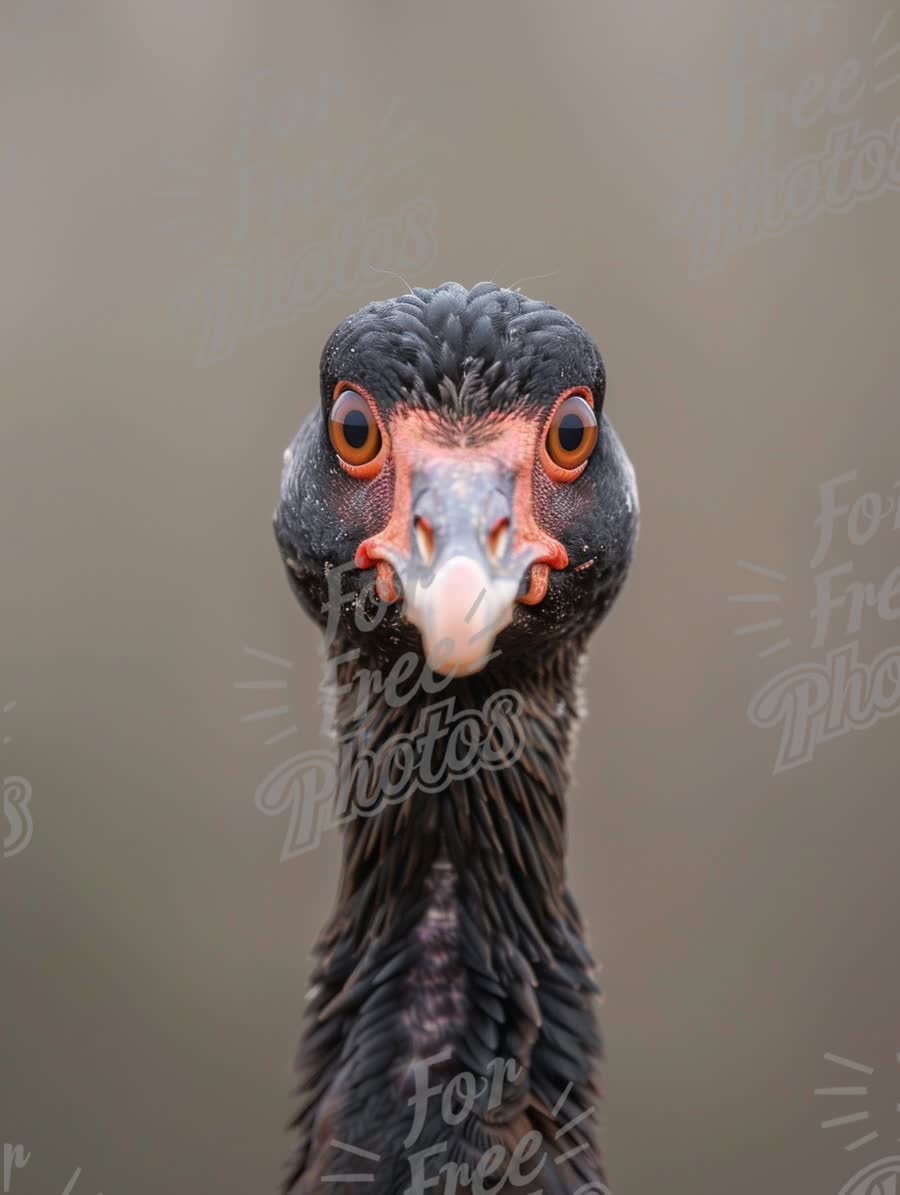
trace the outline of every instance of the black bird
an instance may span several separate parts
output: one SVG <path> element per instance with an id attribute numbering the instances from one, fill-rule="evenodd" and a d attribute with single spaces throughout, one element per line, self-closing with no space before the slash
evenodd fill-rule
<path id="1" fill-rule="evenodd" d="M 611 606 L 626 577 L 639 525 L 634 471 L 603 410 L 606 371 L 593 340 L 573 319 L 547 304 L 486 282 L 469 289 L 448 283 L 367 305 L 337 326 L 320 357 L 321 405 L 304 423 L 286 454 L 274 530 L 294 590 L 305 609 L 330 632 L 343 821 L 342 864 L 335 910 L 319 940 L 299 1059 L 301 1095 L 295 1156 L 285 1190 L 346 1195 L 521 1188 L 557 1195 L 606 1189 L 594 1114 L 601 1043 L 595 1016 L 596 983 L 581 920 L 565 881 L 565 795 L 580 703 L 578 676 L 589 634 Z"/>

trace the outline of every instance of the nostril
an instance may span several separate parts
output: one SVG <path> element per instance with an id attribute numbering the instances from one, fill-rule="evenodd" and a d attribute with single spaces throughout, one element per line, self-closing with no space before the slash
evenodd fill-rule
<path id="1" fill-rule="evenodd" d="M 508 517 L 501 517 L 494 524 L 487 537 L 487 549 L 489 558 L 492 564 L 497 564 L 504 556 L 509 540 L 510 521 Z"/>
<path id="2" fill-rule="evenodd" d="M 418 550 L 424 564 L 428 566 L 432 563 L 434 556 L 434 536 L 432 528 L 428 520 L 421 516 L 416 516 L 414 523 L 415 536 Z"/>

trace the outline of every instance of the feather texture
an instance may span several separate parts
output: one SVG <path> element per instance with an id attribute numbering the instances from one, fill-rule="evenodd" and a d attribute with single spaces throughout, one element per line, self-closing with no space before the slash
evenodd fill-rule
<path id="1" fill-rule="evenodd" d="M 400 804 L 381 804 L 373 816 L 352 818 L 344 827 L 342 875 L 336 909 L 320 939 L 299 1060 L 303 1100 L 295 1122 L 298 1146 L 286 1189 L 307 1195 L 335 1175 L 365 1171 L 367 1178 L 339 1183 L 341 1192 L 398 1195 L 410 1187 L 417 1166 L 442 1189 L 450 1163 L 471 1175 L 484 1157 L 512 1159 L 524 1141 L 534 1150 L 523 1174 L 541 1162 L 539 1188 L 554 1195 L 604 1181 L 595 1125 L 595 1069 L 602 1052 L 594 1005 L 598 989 L 577 910 L 564 884 L 566 762 L 575 726 L 556 715 L 561 688 L 574 686 L 578 651 L 573 644 L 563 661 L 519 679 L 523 733 L 522 756 L 508 768 L 453 781 L 442 793 L 415 792 Z M 338 679 L 348 690 L 336 707 L 341 751 L 378 748 L 415 725 L 419 709 L 410 705 L 391 710 L 380 702 L 356 721 L 350 674 L 340 666 Z M 501 671 L 453 682 L 445 692 L 462 709 L 479 708 L 492 688 L 513 680 Z M 451 1124 L 441 1111 L 441 1090 L 451 1090 L 468 1073 L 482 1094 L 458 1124 Z M 428 1082 L 437 1088 L 415 1142 L 407 1143 L 414 1117 L 415 1073 L 428 1061 Z M 502 1066 L 510 1073 L 494 1106 L 487 1107 L 492 1078 Z"/>

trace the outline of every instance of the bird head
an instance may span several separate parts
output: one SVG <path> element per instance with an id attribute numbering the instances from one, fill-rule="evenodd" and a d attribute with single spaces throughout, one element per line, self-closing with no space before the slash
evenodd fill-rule
<path id="1" fill-rule="evenodd" d="M 574 320 L 549 305 L 485 282 L 471 289 L 448 284 L 369 304 L 337 326 L 323 350 L 320 366 L 321 402 L 301 428 L 286 454 L 274 531 L 293 586 L 304 607 L 325 626 L 331 611 L 349 640 L 364 638 L 372 651 L 387 660 L 414 649 L 436 673 L 463 676 L 482 671 L 497 654 L 531 659 L 565 640 L 582 641 L 612 603 L 625 578 L 637 533 L 638 505 L 634 471 L 604 412 L 605 371 L 595 343 Z"/>

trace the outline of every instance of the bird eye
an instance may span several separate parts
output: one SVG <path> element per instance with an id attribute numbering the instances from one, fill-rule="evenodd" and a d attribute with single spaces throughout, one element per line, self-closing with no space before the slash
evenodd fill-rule
<path id="1" fill-rule="evenodd" d="M 371 407 L 364 397 L 355 390 L 345 389 L 336 398 L 329 417 L 329 436 L 333 447 L 343 463 L 354 471 L 375 461 L 382 448 L 382 436 Z"/>
<path id="2" fill-rule="evenodd" d="M 598 432 L 597 420 L 593 409 L 581 394 L 573 393 L 561 402 L 554 413 L 546 434 L 545 444 L 546 454 L 555 470 L 551 469 L 551 474 L 558 480 L 574 480 L 567 475 L 583 466 L 597 442 Z"/>

